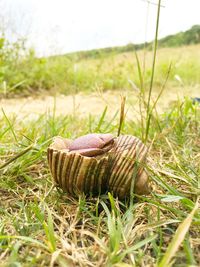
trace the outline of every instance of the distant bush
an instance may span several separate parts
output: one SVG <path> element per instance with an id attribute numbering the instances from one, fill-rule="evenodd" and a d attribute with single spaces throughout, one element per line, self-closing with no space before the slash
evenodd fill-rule
<path id="1" fill-rule="evenodd" d="M 158 40 L 158 44 L 160 48 L 163 47 L 174 47 L 186 45 L 196 44 L 200 43 L 200 25 L 194 25 L 193 27 L 188 30 L 184 32 L 180 32 L 176 34 L 167 36 Z M 110 55 L 120 53 L 128 52 L 136 50 L 140 50 L 145 48 L 147 49 L 151 49 L 153 44 L 153 42 L 144 42 L 146 43 L 136 44 L 130 43 L 124 46 L 108 47 L 108 48 L 89 50 L 91 51 L 85 51 L 76 53 L 72 53 L 67 56 L 72 56 L 77 55 L 79 59 L 88 58 L 98 58 L 106 55 Z"/>
<path id="2" fill-rule="evenodd" d="M 14 43 L 9 43 L 3 36 L 0 39 L 0 94 L 10 96 L 18 94 L 24 95 L 28 95 L 32 93 L 37 93 L 43 90 L 59 90 L 58 86 L 64 86 L 65 82 L 67 78 L 67 71 L 71 66 L 71 62 L 67 57 L 53 58 L 36 58 L 34 50 L 30 49 L 26 49 L 24 44 L 24 40 L 19 40 Z"/>
<path id="3" fill-rule="evenodd" d="M 200 43 L 200 25 L 194 25 L 190 30 L 173 35 L 170 35 L 166 37 L 161 39 L 159 42 L 160 47 L 167 47 L 178 46 L 187 45 L 196 44 Z"/>
<path id="4" fill-rule="evenodd" d="M 25 48 L 25 40 L 19 40 L 14 43 L 9 43 L 2 34 L 0 38 L 0 95 L 4 97 L 10 97 L 18 95 L 23 95 L 38 94 L 45 91 L 51 94 L 57 92 L 65 94 L 76 93 L 82 91 L 90 92 L 99 88 L 103 90 L 132 89 L 132 82 L 139 87 L 140 79 L 139 79 L 136 59 L 133 51 L 143 45 L 134 46 L 131 44 L 125 47 L 117 48 L 109 48 L 102 50 L 94 50 L 86 52 L 81 52 L 60 56 L 53 56 L 45 58 L 37 58 L 34 51 Z M 154 83 L 155 86 L 160 86 L 166 78 L 171 60 L 173 62 L 172 67 L 168 78 L 169 82 L 177 84 L 179 82 L 173 77 L 179 77 L 184 84 L 191 84 L 200 83 L 199 68 L 200 70 L 200 53 L 194 48 L 191 50 L 187 48 L 183 53 L 178 49 L 171 52 L 166 50 L 158 57 Z M 180 33 L 174 36 L 169 36 L 160 40 L 160 46 L 177 46 L 200 43 L 200 26 L 196 25 L 184 33 Z M 150 52 L 146 52 L 144 82 L 145 87 L 149 86 L 151 74 L 151 63 L 152 58 Z M 137 51 L 142 63 L 145 57 L 142 51 Z M 147 48 L 153 44 L 145 44 Z M 185 55 L 188 50 L 188 55 L 186 58 Z"/>

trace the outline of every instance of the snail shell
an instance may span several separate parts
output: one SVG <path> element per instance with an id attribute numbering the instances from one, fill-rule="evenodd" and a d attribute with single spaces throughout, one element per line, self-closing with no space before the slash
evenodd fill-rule
<path id="1" fill-rule="evenodd" d="M 146 146 L 136 137 L 129 135 L 123 135 L 113 139 L 114 140 L 109 150 L 105 149 L 105 152 L 96 156 L 87 156 L 83 155 L 79 152 L 69 150 L 73 141 L 60 137 L 56 137 L 53 144 L 48 149 L 47 153 L 48 161 L 51 173 L 54 180 L 55 184 L 71 195 L 76 196 L 82 193 L 89 195 L 97 195 L 109 191 L 121 199 L 130 196 L 131 189 L 138 194 L 144 194 L 148 193 L 148 176 L 144 168 L 147 151 Z"/>
<path id="2" fill-rule="evenodd" d="M 54 179 L 55 184 L 71 195 L 76 196 L 80 194 L 80 193 L 91 194 L 95 195 L 101 193 L 106 190 L 103 190 L 105 182 L 107 165 L 108 161 L 108 157 L 104 157 L 98 160 L 95 158 L 91 158 L 83 156 L 79 154 L 56 150 L 52 148 L 48 148 L 48 160 L 52 176 Z"/>
<path id="3" fill-rule="evenodd" d="M 110 176 L 108 181 L 108 185 L 109 191 L 114 192 L 112 193 L 120 198 L 123 198 L 131 193 L 131 190 L 138 194 L 148 194 L 148 177 L 144 168 L 146 157 L 147 151 L 147 147 L 137 138 L 133 136 L 129 135 L 122 135 L 117 138 L 115 145 L 111 152 L 111 161 Z"/>

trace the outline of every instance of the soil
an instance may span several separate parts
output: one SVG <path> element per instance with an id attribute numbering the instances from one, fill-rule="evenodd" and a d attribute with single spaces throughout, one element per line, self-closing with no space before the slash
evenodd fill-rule
<path id="1" fill-rule="evenodd" d="M 127 117 L 132 118 L 135 116 L 139 116 L 139 102 L 138 97 L 136 92 L 126 91 L 110 91 L 103 93 L 97 93 L 85 94 L 81 93 L 74 96 L 70 95 L 69 96 L 59 95 L 55 97 L 51 96 L 32 97 L 12 99 L 0 99 L 0 107 L 4 110 L 7 115 L 16 115 L 20 119 L 27 117 L 30 118 L 36 117 L 47 112 L 53 112 L 55 106 L 56 115 L 76 114 L 80 116 L 88 116 L 89 114 L 96 115 L 101 115 L 106 106 L 108 107 L 107 116 L 113 116 L 120 107 L 120 96 L 125 94 L 126 98 L 126 103 Z M 181 100 L 185 97 L 200 97 L 200 86 L 189 88 L 173 88 L 164 92 L 157 105 L 157 111 L 160 113 L 164 111 L 171 105 L 176 101 Z M 152 94 L 155 100 L 158 91 Z M 1 112 L 0 116 L 2 116 Z"/>

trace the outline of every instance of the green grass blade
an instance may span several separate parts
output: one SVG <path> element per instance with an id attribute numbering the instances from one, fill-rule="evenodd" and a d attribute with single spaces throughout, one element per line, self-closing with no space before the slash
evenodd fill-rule
<path id="1" fill-rule="evenodd" d="M 190 244 L 189 237 L 187 237 L 183 244 L 184 251 L 185 251 L 188 263 L 189 264 L 195 266 L 197 265 L 196 261 L 193 254 L 193 251 Z"/>
<path id="2" fill-rule="evenodd" d="M 165 267 L 169 265 L 171 260 L 175 255 L 179 247 L 183 241 L 189 229 L 193 219 L 194 215 L 198 208 L 198 203 L 199 199 L 197 199 L 194 209 L 192 211 L 187 217 L 179 226 L 173 238 L 168 247 L 166 252 L 158 266 L 159 267 Z"/>
<path id="3" fill-rule="evenodd" d="M 7 122 L 11 131 L 16 142 L 17 144 L 18 142 L 18 140 L 14 130 L 13 126 L 7 116 L 3 108 L 2 107 L 2 112 L 5 118 L 5 119 Z"/>
<path id="4" fill-rule="evenodd" d="M 137 250 L 142 247 L 151 242 L 157 238 L 157 237 L 156 233 L 155 235 L 149 237 L 145 239 L 140 241 L 131 247 L 126 250 L 125 253 L 127 254 Z"/>
<path id="5" fill-rule="evenodd" d="M 4 168 L 11 163 L 22 156 L 28 152 L 33 149 L 34 145 L 35 144 L 33 144 L 29 146 L 13 157 L 8 160 L 0 166 L 0 170 Z"/>
<path id="6" fill-rule="evenodd" d="M 121 98 L 121 102 L 120 115 L 120 119 L 119 123 L 117 136 L 119 136 L 121 132 L 122 127 L 124 122 L 125 114 L 124 115 L 125 110 L 124 112 L 125 108 L 125 103 L 126 99 L 123 95 Z"/>
<path id="7" fill-rule="evenodd" d="M 159 24 L 160 14 L 161 0 L 158 1 L 157 17 L 156 26 L 156 30 L 154 44 L 154 50 L 153 57 L 152 70 L 150 84 L 149 92 L 148 96 L 147 107 L 147 118 L 146 127 L 145 140 L 146 142 L 148 137 L 149 131 L 150 123 L 152 115 L 150 111 L 150 102 L 152 93 L 154 78 L 155 67 L 156 59 L 157 50 L 158 40 L 158 32 Z"/>
<path id="8" fill-rule="evenodd" d="M 0 238 L 0 240 L 7 239 L 15 239 L 22 240 L 22 241 L 34 244 L 37 246 L 38 246 L 46 250 L 48 250 L 48 247 L 44 245 L 44 244 L 37 240 L 30 237 L 24 236 L 15 236 L 5 235 L 1 235 Z"/>
<path id="9" fill-rule="evenodd" d="M 53 252 L 56 250 L 56 239 L 54 231 L 53 223 L 53 219 L 50 211 L 48 208 L 48 217 L 47 222 L 46 224 L 45 220 L 43 224 L 45 232 L 48 240 L 49 249 L 52 253 Z"/>
<path id="10" fill-rule="evenodd" d="M 104 110 L 99 120 L 97 127 L 95 128 L 95 132 L 100 132 L 101 131 L 101 127 L 104 121 L 107 111 L 107 105 L 104 109 Z"/>

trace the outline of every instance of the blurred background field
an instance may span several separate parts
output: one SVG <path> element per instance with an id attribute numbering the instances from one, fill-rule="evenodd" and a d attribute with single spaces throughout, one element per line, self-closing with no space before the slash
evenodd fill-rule
<path id="1" fill-rule="evenodd" d="M 200 97 L 200 25 L 195 25 L 190 29 L 163 38 L 158 41 L 156 64 L 152 65 L 154 46 L 154 42 L 123 46 L 42 57 L 33 49 L 27 48 L 26 39 L 20 38 L 12 42 L 7 39 L 5 33 L 1 31 L 0 42 L 0 200 L 0 267 L 42 266 L 59 267 L 89 266 L 93 267 L 174 266 L 179 267 L 200 265 L 200 212 L 199 208 L 200 182 L 200 105 L 191 98 Z M 140 196 L 133 194 L 133 200 L 120 201 L 109 194 L 96 197 L 86 197 L 81 194 L 77 200 L 55 187 L 48 167 L 46 151 L 54 136 L 61 136 L 72 139 L 88 133 L 111 133 L 116 137 L 119 127 L 120 96 L 126 96 L 125 119 L 121 125 L 121 134 L 135 135 L 145 142 L 149 150 L 147 167 L 152 192 L 147 196 Z M 148 1 L 141 1 L 148 5 L 153 4 Z"/>
<path id="2" fill-rule="evenodd" d="M 16 43 L 12 44 L 2 37 L 0 40 L 0 92 L 1 97 L 13 97 L 36 95 L 43 93 L 51 94 L 60 93 L 65 95 L 74 94 L 81 92 L 95 92 L 100 89 L 103 92 L 109 90 L 133 90 L 139 86 L 139 80 L 137 64 L 134 50 L 136 49 L 141 66 L 145 83 L 144 86 L 147 90 L 150 81 L 152 62 L 151 43 L 136 46 L 130 45 L 122 47 L 73 53 L 61 56 L 55 56 L 43 58 L 37 58 L 33 50 L 27 50 L 24 46 L 23 40 L 18 40 Z M 173 93 L 173 88 L 180 87 L 184 90 L 192 92 L 199 89 L 200 79 L 199 71 L 200 67 L 200 46 L 198 43 L 200 40 L 200 26 L 194 26 L 180 40 L 179 34 L 166 38 L 160 40 L 159 45 L 154 84 L 155 90 L 163 84 L 169 71 L 167 86 L 166 90 Z M 185 39 L 189 35 L 190 37 L 189 41 Z"/>
<path id="3" fill-rule="evenodd" d="M 140 63 L 144 84 L 143 83 L 144 91 L 148 91 L 151 77 L 152 59 L 152 55 L 151 51 L 152 43 L 148 43 L 134 46 L 134 45 L 73 53 L 60 56 L 54 56 L 43 58 L 36 57 L 34 50 L 25 48 L 23 40 L 19 40 L 14 44 L 9 43 L 6 39 L 2 37 L 0 55 L 1 59 L 0 66 L 0 87 L 1 105 L 8 113 L 15 112 L 23 117 L 29 114 L 40 114 L 48 110 L 52 110 L 54 105 L 54 98 L 56 95 L 57 110 L 57 114 L 65 114 L 74 112 L 75 108 L 79 114 L 85 115 L 91 113 L 99 115 L 103 110 L 105 105 L 108 106 L 109 114 L 114 114 L 118 107 L 120 94 L 126 95 L 128 100 L 127 102 L 130 115 L 137 116 L 138 111 L 138 96 L 140 85 L 140 80 L 136 57 L 136 52 Z M 159 101 L 157 107 L 160 112 L 165 111 L 174 101 L 184 99 L 184 97 L 198 97 L 200 90 L 200 43 L 200 26 L 193 26 L 189 31 L 163 38 L 159 42 L 159 48 L 157 52 L 157 58 L 154 82 L 153 98 L 154 100 L 165 83 L 165 89 L 162 97 Z"/>

